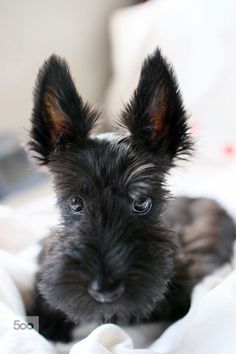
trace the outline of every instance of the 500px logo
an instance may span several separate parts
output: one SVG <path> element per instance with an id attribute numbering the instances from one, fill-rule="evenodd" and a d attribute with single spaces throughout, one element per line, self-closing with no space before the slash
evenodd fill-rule
<path id="1" fill-rule="evenodd" d="M 23 330 L 27 329 L 31 330 L 34 329 L 34 324 L 31 322 L 22 322 L 19 320 L 14 320 L 13 328 L 16 330 Z"/>
<path id="2" fill-rule="evenodd" d="M 34 330 L 38 331 L 39 329 L 39 317 L 37 316 L 13 316 L 1 316 L 0 314 L 0 325 L 1 329 L 6 331 L 10 330 L 23 331 L 31 330 L 30 331 Z"/>

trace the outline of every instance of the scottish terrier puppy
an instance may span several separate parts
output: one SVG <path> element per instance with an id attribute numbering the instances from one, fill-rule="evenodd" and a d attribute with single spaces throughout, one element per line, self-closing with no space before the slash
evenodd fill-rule
<path id="1" fill-rule="evenodd" d="M 40 331 L 47 337 L 54 340 L 69 341 L 73 327 L 86 321 L 95 321 L 102 323 L 110 321 L 120 323 L 131 321 L 174 320 L 184 315 L 189 309 L 191 290 L 198 281 L 224 263 L 230 260 L 232 253 L 232 245 L 236 235 L 234 223 L 225 211 L 214 201 L 206 199 L 179 198 L 171 200 L 165 186 L 166 175 L 179 158 L 187 157 L 193 148 L 186 114 L 173 70 L 157 49 L 143 64 L 138 85 L 130 101 L 121 114 L 121 125 L 127 130 L 126 134 L 110 133 L 92 135 L 91 131 L 99 115 L 96 110 L 83 101 L 77 91 L 65 61 L 53 54 L 40 69 L 35 87 L 30 146 L 39 163 L 47 166 L 53 177 L 61 219 L 60 223 L 42 243 L 43 248 L 39 260 L 40 268 L 36 278 L 34 304 L 29 313 L 39 315 Z"/>

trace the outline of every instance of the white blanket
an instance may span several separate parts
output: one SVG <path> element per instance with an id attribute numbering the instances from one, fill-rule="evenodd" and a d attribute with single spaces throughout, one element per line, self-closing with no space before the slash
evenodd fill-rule
<path id="1" fill-rule="evenodd" d="M 14 253 L 16 240 L 18 238 L 17 244 L 24 236 L 24 230 L 28 238 L 29 227 L 27 223 L 19 223 L 19 214 L 22 221 L 31 209 L 33 224 L 30 229 L 32 238 L 28 243 L 35 242 L 40 232 L 40 224 L 42 232 L 48 226 L 46 217 L 44 225 L 42 221 L 44 217 L 40 212 L 40 206 L 51 205 L 48 200 L 38 200 L 38 212 L 30 205 L 26 208 L 9 209 L 4 207 L 0 208 L 0 226 L 1 230 L 0 241 L 0 246 L 5 246 L 8 250 L 0 249 L 0 354 L 26 354 L 30 353 L 39 354 L 110 354 L 150 354 L 154 353 L 171 354 L 202 354 L 207 353 L 236 354 L 236 338 L 235 334 L 236 322 L 236 268 L 234 263 L 225 266 L 213 275 L 207 278 L 195 288 L 192 307 L 187 315 L 181 320 L 171 326 L 161 335 L 151 346 L 144 349 L 134 349 L 132 339 L 137 343 L 137 337 L 144 336 L 150 336 L 151 327 L 141 327 L 135 330 L 129 329 L 122 329 L 112 324 L 103 325 L 95 329 L 84 339 L 70 345 L 54 344 L 48 341 L 37 332 L 33 330 L 17 330 L 13 328 L 13 322 L 18 319 L 23 320 L 25 313 L 24 303 L 29 301 L 34 275 L 37 269 L 35 260 L 38 252 L 38 246 L 35 244 L 20 252 Z M 7 240 L 4 236 L 3 228 L 8 231 Z M 46 208 L 43 213 L 49 213 Z M 132 338 L 126 333 L 132 334 Z"/>

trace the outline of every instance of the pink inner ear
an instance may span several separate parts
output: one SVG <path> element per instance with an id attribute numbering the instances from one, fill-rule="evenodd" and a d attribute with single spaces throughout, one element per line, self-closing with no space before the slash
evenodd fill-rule
<path id="1" fill-rule="evenodd" d="M 159 137 L 163 137 L 165 134 L 166 127 L 164 126 L 165 124 L 164 119 L 165 121 L 165 109 L 164 105 L 161 105 L 158 110 L 150 112 L 150 119 L 153 124 L 154 124 L 152 133 L 151 134 L 151 139 L 154 140 Z"/>
<path id="2" fill-rule="evenodd" d="M 52 137 L 56 137 L 60 135 L 62 133 L 69 133 L 69 128 L 68 124 L 69 120 L 67 115 L 62 111 L 55 97 L 53 97 L 50 93 L 46 93 L 44 97 L 44 100 L 46 108 L 46 114 L 47 112 L 45 119 L 49 125 L 49 127 Z"/>

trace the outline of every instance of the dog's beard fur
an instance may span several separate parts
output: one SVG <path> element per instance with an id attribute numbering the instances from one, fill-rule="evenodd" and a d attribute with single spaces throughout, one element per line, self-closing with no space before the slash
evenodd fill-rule
<path id="1" fill-rule="evenodd" d="M 151 316 L 151 312 L 159 314 L 158 308 L 163 306 L 166 317 L 171 319 L 165 305 L 165 300 L 176 304 L 174 312 L 178 313 L 177 317 L 184 314 L 189 305 L 189 285 L 186 279 L 192 276 L 188 274 L 189 264 L 193 264 L 196 254 L 186 262 L 180 259 L 176 249 L 181 237 L 180 233 L 170 231 L 163 215 L 169 195 L 165 187 L 165 177 L 178 158 L 187 157 L 193 145 L 188 131 L 187 119 L 173 71 L 157 50 L 153 55 L 147 58 L 143 65 L 139 82 L 132 98 L 121 114 L 121 124 L 130 132 L 122 136 L 91 136 L 90 132 L 98 116 L 97 112 L 82 101 L 71 78 L 67 64 L 60 58 L 53 56 L 47 60 L 39 73 L 35 89 L 30 148 L 41 165 L 46 165 L 53 176 L 61 219 L 60 225 L 55 228 L 45 242 L 41 260 L 41 266 L 36 281 L 36 296 L 40 297 L 41 304 L 37 311 L 48 306 L 39 316 L 49 316 L 49 311 L 58 311 L 77 323 L 83 320 L 95 320 L 100 322 L 121 319 L 138 319 Z M 92 298 L 88 291 L 91 281 L 95 278 L 102 280 L 110 279 L 124 284 L 125 291 L 116 301 L 108 303 L 99 303 Z M 232 246 L 222 257 L 217 241 L 218 234 L 216 231 L 213 238 L 217 247 L 208 251 L 215 256 L 210 269 L 230 258 Z M 134 211 L 134 202 L 143 198 L 151 198 L 152 206 L 146 213 L 140 214 Z M 79 196 L 83 201 L 83 211 L 74 215 L 68 207 L 69 198 Z M 231 228 L 229 241 L 230 247 L 235 234 L 235 229 Z M 197 281 L 207 273 L 203 265 L 201 273 L 196 276 Z M 182 288 L 178 288 L 181 281 L 185 284 Z M 186 243 L 183 238 L 182 249 Z M 57 326 L 59 319 L 55 315 Z M 177 306 L 183 307 L 178 312 Z M 184 303 L 178 306 L 178 301 Z"/>

